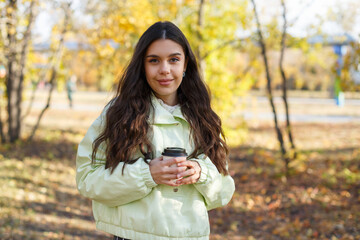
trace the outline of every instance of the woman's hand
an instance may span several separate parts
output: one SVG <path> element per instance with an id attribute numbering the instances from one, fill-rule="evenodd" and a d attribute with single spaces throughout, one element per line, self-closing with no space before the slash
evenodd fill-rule
<path id="1" fill-rule="evenodd" d="M 164 161 L 162 156 L 149 161 L 151 162 L 149 164 L 150 168 L 150 172 L 155 183 L 159 184 L 163 184 L 171 186 L 177 186 L 182 185 L 175 182 L 176 179 L 178 179 L 178 175 L 183 173 L 186 172 L 187 167 L 186 165 L 182 166 L 178 165 L 182 163 L 187 161 L 184 157 L 174 158 L 165 160 Z"/>
<path id="2" fill-rule="evenodd" d="M 186 160 L 188 161 L 181 162 L 177 164 L 179 168 L 180 167 L 186 167 L 187 170 L 183 172 L 177 174 L 176 178 L 178 179 L 176 182 L 177 184 L 182 185 L 188 184 L 192 184 L 196 183 L 199 179 L 201 174 L 201 168 L 198 162 L 196 161 L 190 160 Z"/>

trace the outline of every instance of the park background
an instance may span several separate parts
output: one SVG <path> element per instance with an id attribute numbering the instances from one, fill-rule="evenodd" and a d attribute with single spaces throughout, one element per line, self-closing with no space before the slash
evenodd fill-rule
<path id="1" fill-rule="evenodd" d="M 179 26 L 188 38 L 197 57 L 206 82 L 211 90 L 213 107 L 222 119 L 230 149 L 230 170 L 236 184 L 236 192 L 228 206 L 210 211 L 211 239 L 360 239 L 360 23 L 360 3 L 354 0 L 340 1 L 307 1 L 303 0 L 273 1 L 230 0 L 226 1 L 204 0 L 137 0 L 129 1 L 95 0 L 73 1 L 23 0 L 0 0 L 0 128 L 1 132 L 0 159 L 0 239 L 111 239 L 109 235 L 96 231 L 91 210 L 91 202 L 78 194 L 75 182 L 75 158 L 77 146 L 88 128 L 112 97 L 117 78 L 128 62 L 139 36 L 153 23 L 160 20 L 170 20 Z M 74 102 L 69 106 L 67 86 L 72 75 L 76 77 L 76 90 L 71 93 Z"/>

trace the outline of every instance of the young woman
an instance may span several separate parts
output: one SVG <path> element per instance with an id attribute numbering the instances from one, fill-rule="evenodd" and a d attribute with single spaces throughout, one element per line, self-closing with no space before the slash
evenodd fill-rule
<path id="1" fill-rule="evenodd" d="M 179 28 L 169 22 L 156 22 L 142 35 L 135 49 L 131 62 L 121 76 L 116 96 L 107 106 L 98 119 L 96 119 L 79 145 L 77 156 L 77 185 L 81 194 L 93 200 L 93 212 L 97 228 L 113 235 L 115 239 L 150 240 L 202 240 L 209 239 L 210 230 L 207 211 L 228 204 L 234 192 L 234 182 L 228 173 L 227 160 L 228 149 L 223 137 L 220 119 L 211 108 L 209 92 L 200 76 L 195 57 L 187 40 Z M 184 148 L 189 157 L 162 158 L 162 151 L 168 147 Z"/>

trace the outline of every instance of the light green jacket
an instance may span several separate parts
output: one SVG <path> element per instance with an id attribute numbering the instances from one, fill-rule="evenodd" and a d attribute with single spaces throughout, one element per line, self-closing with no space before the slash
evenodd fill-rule
<path id="1" fill-rule="evenodd" d="M 134 155 L 140 159 L 133 164 L 127 164 L 122 176 L 122 169 L 123 163 L 119 164 L 112 174 L 105 167 L 104 146 L 100 145 L 96 159 L 96 164 L 91 164 L 92 144 L 102 129 L 105 117 L 105 110 L 94 122 L 79 145 L 76 162 L 77 171 L 76 178 L 78 190 L 83 195 L 93 200 L 93 212 L 97 228 L 108 233 L 133 240 L 205 240 L 209 239 L 210 230 L 207 210 L 226 205 L 230 201 L 235 189 L 233 180 L 229 175 L 225 176 L 219 173 L 215 166 L 208 157 L 201 155 L 196 159 L 201 167 L 201 175 L 199 181 L 195 184 L 179 186 L 177 192 L 173 192 L 173 187 L 165 185 L 159 185 L 154 182 L 150 173 L 149 165 L 145 163 L 140 152 Z M 186 149 L 187 153 L 191 153 L 195 147 L 190 139 L 190 131 L 188 123 L 182 114 L 180 108 L 176 109 L 172 114 L 162 107 L 156 98 L 152 96 L 152 103 L 155 109 L 150 112 L 150 128 L 148 136 L 152 143 L 153 157 L 159 157 L 165 147 L 181 147 Z"/>

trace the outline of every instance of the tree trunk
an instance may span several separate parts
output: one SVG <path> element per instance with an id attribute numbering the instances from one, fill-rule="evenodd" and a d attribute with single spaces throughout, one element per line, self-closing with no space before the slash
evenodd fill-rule
<path id="1" fill-rule="evenodd" d="M 267 84 L 268 97 L 273 113 L 275 128 L 277 134 L 277 138 L 279 142 L 283 159 L 285 162 L 286 169 L 286 173 L 288 173 L 288 168 L 287 170 L 289 160 L 287 154 L 284 144 L 283 136 L 281 131 L 278 125 L 277 114 L 273 99 L 271 84 L 272 80 L 270 73 L 267 56 L 266 53 L 267 53 L 266 46 L 261 29 L 261 25 L 258 16 L 256 8 L 255 0 L 251 0 L 254 7 L 254 11 L 255 17 L 257 24 L 259 40 L 259 43 L 261 47 L 261 50 L 264 63 L 266 72 Z"/>
<path id="2" fill-rule="evenodd" d="M 0 34 L 1 40 L 4 46 L 8 46 L 7 35 L 7 30 L 6 21 L 3 20 L 6 19 L 7 16 L 5 12 L 7 11 L 0 11 Z M 4 131 L 4 124 L 2 116 L 2 108 L 3 94 L 0 94 L 0 131 L 1 143 L 5 143 L 6 141 L 6 137 Z M 5 51 L 0 51 L 0 63 L 6 65 L 6 55 Z M 6 82 L 6 77 L 5 80 Z"/>
<path id="3" fill-rule="evenodd" d="M 8 133 L 9 141 L 13 142 L 19 138 L 20 132 L 20 124 L 19 119 L 17 116 L 21 111 L 21 107 L 17 98 L 17 94 L 19 87 L 20 82 L 19 73 L 19 69 L 16 54 L 17 56 L 16 35 L 16 22 L 17 0 L 10 0 L 7 7 L 7 38 L 7 42 L 8 46 L 6 46 L 8 50 L 7 56 L 8 62 L 7 64 L 8 72 L 6 76 L 6 88 L 8 100 L 7 110 L 8 112 Z"/>
<path id="4" fill-rule="evenodd" d="M 2 116 L 1 112 L 2 114 L 1 105 L 1 99 L 0 102 L 0 136 L 1 140 L 0 141 L 2 144 L 6 142 L 6 140 L 3 128 Z"/>
<path id="5" fill-rule="evenodd" d="M 17 27 L 16 23 L 17 19 L 16 13 L 17 11 L 17 0 L 10 0 L 7 7 L 7 42 L 8 46 L 6 46 L 8 50 L 7 59 L 8 73 L 6 77 L 6 85 L 8 100 L 7 111 L 8 109 L 8 136 L 10 142 L 14 142 L 20 138 L 21 128 L 21 113 L 22 95 L 24 75 L 27 54 L 29 42 L 30 42 L 32 25 L 34 18 L 34 10 L 35 2 L 31 1 L 29 9 L 29 15 L 28 24 L 24 33 L 21 45 L 16 41 Z M 18 56 L 19 48 L 20 50 L 20 55 Z"/>
<path id="6" fill-rule="evenodd" d="M 291 146 L 291 147 L 293 154 L 292 158 L 296 158 L 296 148 L 293 139 L 291 124 L 289 114 L 289 109 L 287 99 L 287 80 L 284 68 L 283 69 L 283 64 L 284 54 L 286 46 L 286 39 L 287 23 L 286 12 L 286 8 L 284 0 L 281 0 L 281 4 L 283 9 L 283 22 L 284 20 L 281 42 L 281 51 L 279 64 L 279 68 L 281 73 L 282 81 L 282 94 L 283 92 L 282 98 L 284 103 L 286 114 L 286 129 Z"/>

